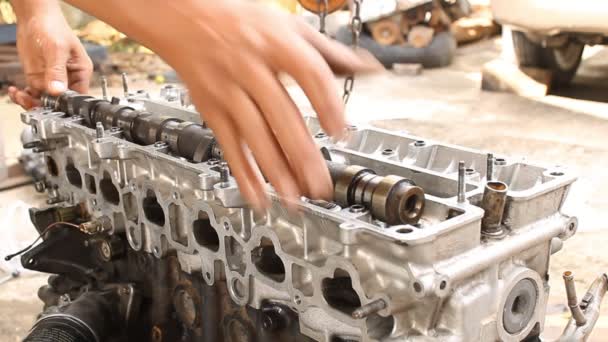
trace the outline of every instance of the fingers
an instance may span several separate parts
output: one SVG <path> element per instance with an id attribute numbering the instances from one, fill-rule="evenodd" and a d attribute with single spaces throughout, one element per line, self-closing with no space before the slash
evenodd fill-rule
<path id="1" fill-rule="evenodd" d="M 45 89 L 52 95 L 59 95 L 68 89 L 68 78 L 67 63 L 70 56 L 70 50 L 56 44 L 44 54 L 45 62 Z"/>
<path id="2" fill-rule="evenodd" d="M 325 36 L 316 31 L 310 24 L 297 19 L 296 24 L 299 31 L 306 41 L 308 41 L 323 57 L 332 69 L 334 73 L 341 75 L 348 75 L 373 72 L 384 70 L 382 64 L 366 50 L 362 49 L 355 50 Z"/>
<path id="3" fill-rule="evenodd" d="M 236 113 L 234 122 L 239 134 L 244 140 L 252 151 L 254 157 L 263 173 L 274 187 L 287 204 L 297 201 L 301 192 L 295 180 L 296 179 L 283 152 L 272 131 L 264 119 L 258 108 L 244 91 L 235 84 L 228 93 L 233 105 L 231 109 L 232 113 Z"/>
<path id="4" fill-rule="evenodd" d="M 71 58 L 67 64 L 69 87 L 71 89 L 82 94 L 88 93 L 93 70 L 93 64 L 84 47 L 79 43 L 77 43 L 71 53 Z"/>
<path id="5" fill-rule="evenodd" d="M 274 65 L 278 68 L 277 72 L 283 71 L 291 75 L 297 82 L 306 94 L 319 118 L 322 127 L 329 135 L 336 136 L 342 136 L 346 124 L 344 116 L 344 106 L 337 93 L 334 76 L 328 65 L 318 51 L 313 48 L 308 42 L 301 38 L 296 36 L 289 40 L 289 42 L 281 40 L 279 43 L 282 48 L 280 54 L 276 54 L 272 57 Z M 292 61 L 301 61 L 299 64 Z"/>
<path id="6" fill-rule="evenodd" d="M 265 194 L 265 183 L 261 174 L 239 136 L 236 127 L 227 113 L 217 107 L 212 107 L 205 115 L 206 122 L 216 135 L 219 142 L 223 149 L 224 157 L 230 166 L 232 173 L 236 179 L 241 193 L 249 204 L 253 206 L 254 209 L 259 210 L 268 207 L 268 200 Z"/>
<path id="7" fill-rule="evenodd" d="M 242 59 L 246 71 L 245 77 L 237 78 L 244 90 L 259 108 L 276 140 L 280 146 L 291 169 L 295 175 L 300 189 L 311 198 L 318 199 L 330 199 L 333 194 L 333 186 L 324 160 L 308 131 L 299 111 L 274 73 L 263 63 L 245 56 Z"/>
<path id="8" fill-rule="evenodd" d="M 38 100 L 39 94 L 38 92 L 29 87 L 24 90 L 21 90 L 15 87 L 9 87 L 8 92 L 10 99 L 15 103 L 19 105 L 25 109 L 29 109 L 40 105 L 40 101 Z"/>

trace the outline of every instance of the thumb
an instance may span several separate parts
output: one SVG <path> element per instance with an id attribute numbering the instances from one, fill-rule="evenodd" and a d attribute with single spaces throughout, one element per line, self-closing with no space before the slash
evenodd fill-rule
<path id="1" fill-rule="evenodd" d="M 67 84 L 68 80 L 67 73 L 67 67 L 66 65 L 70 55 L 66 49 L 57 48 L 56 50 L 51 52 L 46 55 L 46 61 L 45 80 L 46 90 L 51 95 L 59 95 L 67 90 Z"/>

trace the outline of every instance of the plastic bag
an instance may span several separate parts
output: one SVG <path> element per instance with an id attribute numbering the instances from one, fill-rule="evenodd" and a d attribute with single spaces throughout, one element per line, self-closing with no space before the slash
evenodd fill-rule
<path id="1" fill-rule="evenodd" d="M 0 238 L 0 270 L 7 274 L 13 273 L 16 271 L 23 274 L 26 270 L 22 267 L 19 256 L 16 257 L 9 261 L 4 260 L 5 256 L 16 252 L 32 243 L 37 238 L 38 234 L 30 220 L 29 213 L 29 209 L 30 205 L 21 201 L 15 201 L 7 205 L 0 206 Z"/>

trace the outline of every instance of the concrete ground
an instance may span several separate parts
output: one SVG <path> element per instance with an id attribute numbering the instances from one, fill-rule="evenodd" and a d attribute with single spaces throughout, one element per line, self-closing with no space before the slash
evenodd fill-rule
<path id="1" fill-rule="evenodd" d="M 608 50 L 600 48 L 588 49 L 585 60 L 572 88 L 538 99 L 523 98 L 509 94 L 480 92 L 481 66 L 500 54 L 500 38 L 460 48 L 454 64 L 448 68 L 424 71 L 422 76 L 397 76 L 389 73 L 357 80 L 354 94 L 348 109 L 349 119 L 354 122 L 370 122 L 383 128 L 406 131 L 423 137 L 513 156 L 525 156 L 529 159 L 545 164 L 566 166 L 579 174 L 580 178 L 571 192 L 565 211 L 569 214 L 578 216 L 580 220 L 580 232 L 564 245 L 564 249 L 551 259 L 551 280 L 552 294 L 549 302 L 545 336 L 549 339 L 558 336 L 568 317 L 561 277 L 562 271 L 571 270 L 576 274 L 578 288 L 581 293 L 599 273 L 608 270 L 608 224 L 601 215 L 608 210 L 608 179 L 605 175 L 608 165 Z M 0 285 L 0 335 L 3 341 L 19 341 L 31 325 L 41 307 L 35 296 L 37 287 L 45 282 L 45 276 L 32 274 Z M 0 111 L 2 118 L 0 133 L 12 154 L 18 149 L 19 109 L 0 99 Z M 30 188 L 0 193 L 0 206 L 6 206 L 19 198 L 30 205 L 41 200 Z M 606 304 L 591 341 L 608 341 L 608 304 Z M 8 227 L 0 227 L 1 233 Z"/>

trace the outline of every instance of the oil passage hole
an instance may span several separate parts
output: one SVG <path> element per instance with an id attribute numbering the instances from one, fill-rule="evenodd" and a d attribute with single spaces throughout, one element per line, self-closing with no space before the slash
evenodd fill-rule
<path id="1" fill-rule="evenodd" d="M 507 162 L 505 158 L 495 158 L 494 163 L 496 165 L 497 165 L 501 166 L 506 165 Z"/>
<path id="2" fill-rule="evenodd" d="M 528 304 L 528 300 L 526 297 L 522 296 L 517 296 L 519 297 L 516 297 L 512 304 L 511 311 L 514 315 L 520 315 L 524 314 L 527 310 Z"/>
<path id="3" fill-rule="evenodd" d="M 409 228 L 401 228 L 395 231 L 398 233 L 401 234 L 409 234 L 413 232 L 413 229 Z"/>

